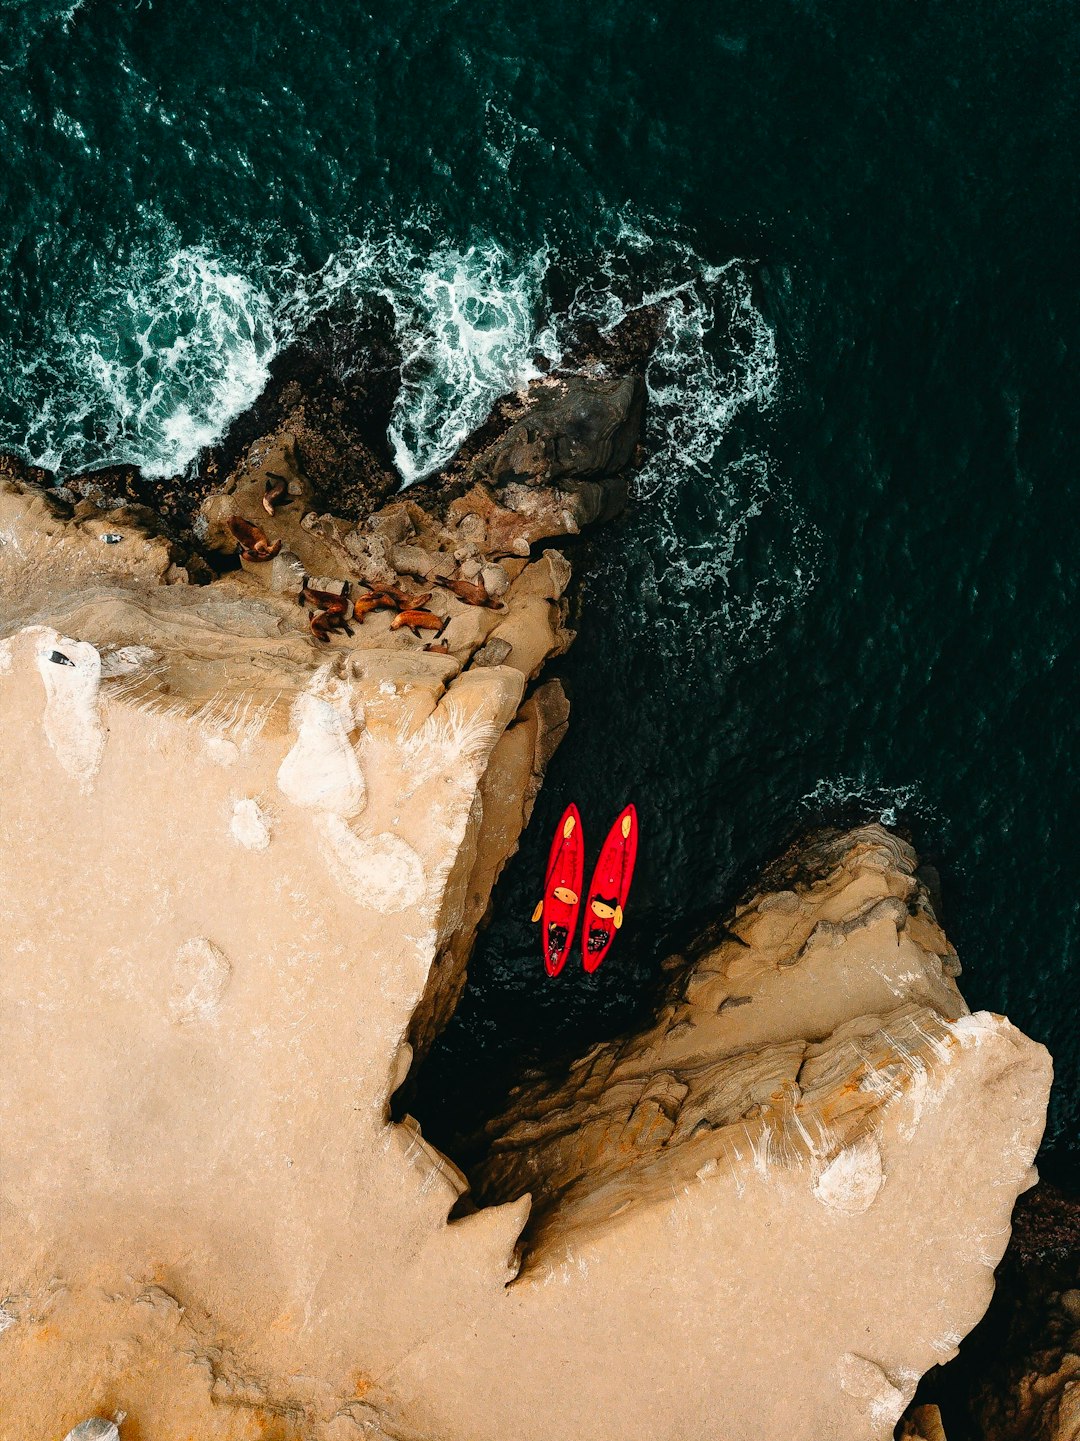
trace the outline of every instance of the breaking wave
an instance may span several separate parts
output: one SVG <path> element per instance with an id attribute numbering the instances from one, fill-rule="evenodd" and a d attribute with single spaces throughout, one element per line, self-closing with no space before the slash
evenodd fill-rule
<path id="1" fill-rule="evenodd" d="M 741 416 L 766 413 L 780 388 L 776 338 L 754 299 L 755 267 L 741 260 L 709 265 L 686 240 L 641 217 L 618 216 L 588 261 L 569 263 L 551 245 L 516 254 L 489 236 L 461 248 L 438 242 L 420 221 L 397 231 L 348 240 L 314 274 L 295 263 L 243 266 L 203 247 L 157 247 L 138 252 L 102 279 L 98 292 L 55 320 L 31 359 L 1 355 L 0 407 L 5 415 L 34 416 L 18 446 L 36 463 L 63 473 L 110 462 L 134 463 L 158 478 L 182 472 L 260 394 L 275 356 L 321 312 L 346 301 L 359 312 L 378 301 L 390 310 L 402 361 L 402 384 L 389 425 L 389 444 L 405 485 L 437 470 L 485 417 L 496 397 L 534 377 L 538 353 L 558 363 L 585 321 L 609 330 L 640 304 L 662 310 L 661 339 L 648 366 L 648 460 L 635 479 L 636 562 L 669 648 L 694 646 L 701 601 L 735 647 L 767 645 L 782 618 L 815 581 L 818 538 L 787 491 L 765 445 L 724 447 Z"/>
<path id="2" fill-rule="evenodd" d="M 315 314 L 346 296 L 359 308 L 377 296 L 391 308 L 402 364 L 402 385 L 389 425 L 389 438 L 396 465 L 406 485 L 439 469 L 486 417 L 496 398 L 538 374 L 532 363 L 547 260 L 546 248 L 519 259 L 490 237 L 465 248 L 424 243 L 422 238 L 395 233 L 379 240 L 355 240 L 342 247 L 315 276 L 298 282 L 282 309 L 294 334 Z"/>
<path id="3" fill-rule="evenodd" d="M 650 626 L 663 635 L 665 654 L 686 659 L 698 652 L 706 625 L 723 632 L 727 649 L 744 655 L 768 648 L 779 625 L 816 583 L 821 537 L 793 499 L 766 447 L 740 445 L 730 457 L 724 451 L 738 420 L 766 415 L 780 390 L 780 369 L 774 332 L 754 301 L 754 264 L 737 259 L 717 266 L 705 262 L 688 242 L 634 219 L 622 218 L 598 271 L 602 278 L 579 286 L 571 302 L 540 339 L 541 347 L 559 354 L 583 320 L 592 320 L 603 331 L 616 327 L 634 305 L 659 305 L 663 318 L 659 343 L 648 365 L 647 461 L 635 480 L 635 558 L 643 590 L 650 595 Z"/>
<path id="4" fill-rule="evenodd" d="M 867 819 L 874 819 L 886 826 L 895 827 L 902 815 L 916 816 L 924 822 L 936 818 L 935 812 L 925 799 L 918 785 L 914 783 L 891 786 L 881 784 L 868 777 L 836 776 L 820 778 L 812 790 L 800 798 L 800 807 L 804 812 L 814 815 L 842 812 L 846 814 L 857 813 Z"/>
<path id="5" fill-rule="evenodd" d="M 496 397 L 536 374 L 530 365 L 545 265 L 544 251 L 518 262 L 493 240 L 459 250 L 447 245 L 423 249 L 393 235 L 383 241 L 350 241 L 315 275 L 302 276 L 294 264 L 244 270 L 201 247 L 140 252 L 103 281 L 96 295 L 79 304 L 73 319 L 60 315 L 30 360 L 4 354 L 0 396 L 5 414 L 34 416 L 24 436 L 12 438 L 34 463 L 63 473 L 106 463 L 138 464 L 152 477 L 181 473 L 264 389 L 273 357 L 319 312 L 348 294 L 358 307 L 379 296 L 391 306 L 402 357 L 402 386 L 390 425 L 390 443 L 405 484 L 436 470 L 485 417 Z"/>
<path id="6" fill-rule="evenodd" d="M 104 279 L 96 295 L 77 304 L 73 316 L 60 315 L 52 324 L 43 350 L 27 360 L 4 354 L 3 409 L 34 416 L 20 446 L 34 463 L 62 472 L 108 463 L 140 464 L 153 477 L 177 474 L 259 395 L 268 378 L 268 366 L 279 344 L 271 300 L 257 285 L 204 248 L 192 247 L 165 254 L 139 252 Z"/>

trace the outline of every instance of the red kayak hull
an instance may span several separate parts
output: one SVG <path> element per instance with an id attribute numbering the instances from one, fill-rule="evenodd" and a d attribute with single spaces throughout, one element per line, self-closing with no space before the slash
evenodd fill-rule
<path id="1" fill-rule="evenodd" d="M 564 967 L 572 946 L 580 909 L 584 866 L 584 845 L 580 815 L 576 806 L 571 803 L 563 814 L 551 846 L 544 888 L 542 918 L 542 946 L 545 968 L 549 976 L 557 976 Z"/>
<path id="2" fill-rule="evenodd" d="M 584 970 L 590 973 L 595 971 L 603 961 L 620 927 L 632 879 L 638 844 L 638 824 L 635 806 L 629 805 L 617 818 L 603 845 L 586 894 L 585 915 L 582 934 L 582 951 Z"/>

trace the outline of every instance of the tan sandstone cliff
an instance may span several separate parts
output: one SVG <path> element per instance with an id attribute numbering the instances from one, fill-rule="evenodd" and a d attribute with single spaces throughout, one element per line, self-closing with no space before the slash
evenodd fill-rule
<path id="1" fill-rule="evenodd" d="M 541 545 L 602 515 L 608 494 L 589 469 L 615 474 L 631 455 L 615 416 L 639 404 L 628 390 L 600 397 L 586 464 L 566 416 L 530 430 L 530 411 L 439 509 L 394 503 L 357 527 L 319 516 L 288 432 L 256 445 L 203 514 L 207 544 L 226 546 L 230 514 L 258 521 L 269 470 L 288 477 L 296 507 L 261 519 L 283 549 L 200 588 L 188 584 L 176 550 L 117 513 L 64 515 L 27 481 L 9 477 L 0 490 L 0 868 L 0 1441 L 57 1441 L 83 1416 L 123 1414 L 122 1441 L 344 1441 L 369 1435 L 393 1441 L 855 1441 L 888 1436 L 922 1372 L 950 1354 L 987 1305 L 1017 1191 L 1031 1183 L 1051 1072 L 1047 1053 L 996 1015 L 969 1015 L 953 979 L 958 969 L 903 844 L 878 827 L 816 842 L 737 910 L 717 942 L 671 963 L 671 992 L 653 1028 L 587 1054 L 563 1084 L 532 1084 L 490 1126 L 488 1159 L 475 1179 L 478 1208 L 449 1222 L 467 1182 L 409 1121 L 391 1122 L 389 1100 L 455 1004 L 472 938 L 567 716 L 559 690 L 533 684 L 546 658 L 564 647 L 565 560 Z M 405 584 L 468 566 L 504 608 L 470 605 L 434 587 L 448 653 L 431 653 L 383 612 L 320 643 L 297 604 L 298 577 Z M 530 404 L 548 402 L 560 382 L 542 382 Z"/>

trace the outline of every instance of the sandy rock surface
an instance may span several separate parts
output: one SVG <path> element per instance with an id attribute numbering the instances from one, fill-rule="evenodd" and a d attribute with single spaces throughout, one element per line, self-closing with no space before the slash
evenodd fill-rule
<path id="1" fill-rule="evenodd" d="M 950 1438 L 974 1435 L 989 1441 L 1075 1441 L 1080 1435 L 1080 1205 L 1074 1197 L 1045 1179 L 1017 1203 L 1008 1253 L 997 1272 L 997 1286 L 991 1307 L 976 1333 L 967 1341 L 957 1362 L 933 1381 L 933 1399 L 940 1398 Z"/>
<path id="2" fill-rule="evenodd" d="M 936 922 L 909 849 L 879 827 L 819 841 L 773 873 L 712 940 L 670 964 L 671 993 L 652 1028 L 584 1056 L 565 1084 L 531 1083 L 491 1125 L 473 1207 L 461 1201 L 469 1183 L 408 1118 L 392 1122 L 389 1101 L 455 1006 L 473 937 L 568 718 L 561 687 L 533 680 L 565 644 L 566 560 L 538 544 L 595 520 L 612 498 L 602 472 L 627 460 L 636 391 L 539 382 L 537 393 L 580 426 L 540 444 L 517 415 L 509 469 L 482 451 L 442 504 L 395 501 L 357 525 L 305 509 L 303 459 L 280 434 L 255 443 L 205 510 L 208 543 L 226 547 L 230 514 L 261 526 L 274 552 L 201 587 L 181 583 L 169 545 L 134 527 L 103 543 L 93 516 L 59 516 L 27 475 L 0 482 L 0 947 L 0 1441 L 57 1441 L 84 1418 L 122 1416 L 121 1441 L 346 1441 L 365 1436 L 397 1441 L 866 1441 L 889 1436 L 922 1372 L 950 1355 L 986 1306 L 1017 1193 L 1031 1183 L 1050 1077 L 1048 1055 L 998 1016 L 969 1014 L 955 983 L 957 960 Z M 318 637 L 279 557 L 288 552 L 326 595 L 359 602 L 367 586 L 399 586 L 448 623 L 435 652 L 384 608 Z M 296 503 L 265 509 L 269 454 Z M 595 425 L 580 419 L 587 392 L 604 397 Z M 497 564 L 486 600 L 466 589 Z"/>

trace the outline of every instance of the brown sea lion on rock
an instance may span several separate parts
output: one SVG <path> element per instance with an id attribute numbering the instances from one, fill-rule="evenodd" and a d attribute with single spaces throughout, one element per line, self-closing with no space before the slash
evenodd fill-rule
<path id="1" fill-rule="evenodd" d="M 241 558 L 253 562 L 263 562 L 271 560 L 281 549 L 281 539 L 271 542 L 261 528 L 239 516 L 230 516 L 226 522 L 227 529 L 239 545 Z"/>
<path id="2" fill-rule="evenodd" d="M 506 610 L 505 603 L 491 596 L 481 577 L 473 582 L 458 576 L 448 579 L 436 579 L 434 583 L 448 590 L 465 603 L 472 606 L 485 607 L 497 610 Z"/>
<path id="3" fill-rule="evenodd" d="M 268 471 L 265 491 L 262 500 L 262 506 L 271 517 L 274 515 L 276 506 L 280 503 L 286 503 L 288 496 L 288 483 L 285 477 L 276 472 Z"/>
<path id="4" fill-rule="evenodd" d="M 344 615 L 337 613 L 329 613 L 321 611 L 316 611 L 309 617 L 309 627 L 315 638 L 321 642 L 328 642 L 331 630 L 343 630 L 348 637 L 352 638 L 354 634 Z"/>
<path id="5" fill-rule="evenodd" d="M 319 589 L 313 586 L 305 575 L 298 597 L 298 603 L 313 606 L 313 612 L 309 618 L 309 626 L 313 635 L 321 642 L 326 642 L 332 630 L 342 630 L 351 638 L 354 633 L 347 623 L 358 612 L 348 596 L 349 582 L 345 582 L 340 593 Z"/>
<path id="6" fill-rule="evenodd" d="M 344 615 L 347 619 L 352 607 L 348 598 L 349 582 L 344 582 L 341 593 L 322 590 L 311 585 L 308 577 L 305 576 L 298 597 L 298 604 L 308 604 L 317 610 L 321 610 L 334 615 Z"/>
<path id="7" fill-rule="evenodd" d="M 409 628 L 418 637 L 421 630 L 433 630 L 437 639 L 449 622 L 450 617 L 440 617 L 425 609 L 404 609 L 395 618 L 391 625 L 391 630 Z"/>
<path id="8" fill-rule="evenodd" d="M 380 594 L 367 595 L 353 602 L 352 607 L 353 617 L 363 622 L 367 615 L 377 610 L 397 610 L 396 606 L 391 599 Z"/>
<path id="9" fill-rule="evenodd" d="M 362 579 L 358 582 L 373 595 L 381 597 L 400 610 L 419 607 L 424 605 L 430 600 L 432 595 L 431 591 L 420 594 L 410 594 L 402 589 L 391 584 L 384 584 L 374 585 Z"/>

